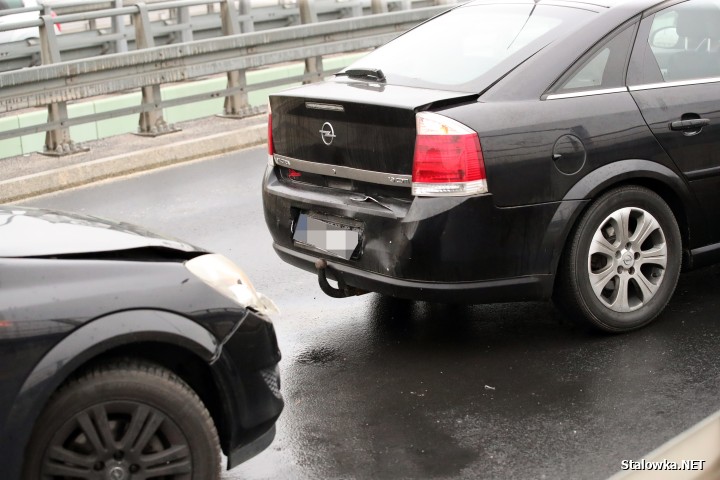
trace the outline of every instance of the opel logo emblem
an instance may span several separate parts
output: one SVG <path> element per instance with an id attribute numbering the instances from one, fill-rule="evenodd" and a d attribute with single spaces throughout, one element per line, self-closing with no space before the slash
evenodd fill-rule
<path id="1" fill-rule="evenodd" d="M 109 471 L 109 475 L 108 476 L 110 480 L 125 480 L 126 476 L 124 469 L 120 467 L 116 466 Z"/>
<path id="2" fill-rule="evenodd" d="M 626 253 L 623 258 L 623 264 L 629 267 L 633 262 L 633 257 L 630 253 Z"/>
<path id="3" fill-rule="evenodd" d="M 334 130 L 332 126 L 329 122 L 325 122 L 322 127 L 319 131 L 322 140 L 325 145 L 331 145 L 333 141 L 336 136 Z"/>

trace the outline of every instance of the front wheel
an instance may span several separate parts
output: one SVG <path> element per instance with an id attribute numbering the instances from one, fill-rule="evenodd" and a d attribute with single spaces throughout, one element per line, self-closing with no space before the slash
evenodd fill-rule
<path id="1" fill-rule="evenodd" d="M 179 378 L 164 368 L 152 364 L 123 362 L 93 369 L 82 376 L 69 382 L 56 393 L 38 420 L 26 452 L 24 480 L 51 480 L 80 479 L 95 480 L 118 479 L 217 480 L 220 475 L 219 443 L 215 427 L 207 410 L 193 390 Z"/>
<path id="2" fill-rule="evenodd" d="M 581 218 L 561 259 L 555 295 L 555 303 L 575 319 L 588 322 L 593 326 L 607 332 L 621 332 L 636 329 L 649 323 L 665 308 L 674 291 L 680 271 L 682 252 L 679 228 L 672 211 L 664 201 L 651 190 L 637 186 L 624 186 L 605 193 L 592 204 Z"/>

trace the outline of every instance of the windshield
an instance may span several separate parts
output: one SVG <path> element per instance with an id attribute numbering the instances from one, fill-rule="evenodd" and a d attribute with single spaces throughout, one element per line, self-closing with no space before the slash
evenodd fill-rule
<path id="1" fill-rule="evenodd" d="M 483 4 L 457 8 L 430 21 L 412 30 L 383 46 L 351 65 L 348 69 L 380 69 L 387 78 L 388 83 L 473 92 L 478 92 L 488 80 L 480 78 L 488 74 L 495 74 L 493 81 L 530 56 L 561 34 L 591 18 L 595 13 L 585 9 L 531 4 Z"/>

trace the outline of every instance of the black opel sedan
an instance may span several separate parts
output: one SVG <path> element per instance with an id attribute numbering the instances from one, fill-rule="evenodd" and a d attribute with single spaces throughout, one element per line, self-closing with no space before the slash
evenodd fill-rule
<path id="1" fill-rule="evenodd" d="M 220 478 L 220 449 L 228 456 L 228 469 L 256 454 L 272 442 L 275 422 L 283 407 L 277 365 L 280 355 L 269 315 L 274 309 L 272 302 L 256 292 L 244 273 L 228 259 L 175 240 L 163 238 L 127 224 L 114 223 L 90 217 L 22 207 L 0 206 L 0 477 L 4 480 L 129 479 L 142 478 L 208 480 Z"/>
<path id="2" fill-rule="evenodd" d="M 293 265 L 317 273 L 323 290 L 336 296 L 367 292 L 432 301 L 481 303 L 552 298 L 573 317 L 608 332 L 628 331 L 647 324 L 663 310 L 673 293 L 681 268 L 699 267 L 720 257 L 720 0 L 473 1 L 438 16 L 372 52 L 326 82 L 302 86 L 270 97 L 269 162 L 263 185 L 265 217 L 278 255 Z M 327 277 L 338 280 L 338 287 L 329 286 Z"/>

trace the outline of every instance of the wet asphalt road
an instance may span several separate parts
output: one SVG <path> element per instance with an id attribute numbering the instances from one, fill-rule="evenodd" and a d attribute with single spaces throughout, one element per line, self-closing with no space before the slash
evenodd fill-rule
<path id="1" fill-rule="evenodd" d="M 717 354 L 720 337 L 720 267 L 684 274 L 667 312 L 649 328 L 621 336 L 593 335 L 569 325 L 548 303 L 531 303 L 462 307 L 389 300 L 373 294 L 339 301 L 322 295 L 313 276 L 282 263 L 273 252 L 261 211 L 260 184 L 267 154 L 260 148 L 23 202 L 31 205 L 73 210 L 136 223 L 225 254 L 240 264 L 260 289 L 274 299 L 283 312 L 275 321 L 283 356 L 283 391 L 288 404 L 278 423 L 278 436 L 269 450 L 225 475 L 223 479 L 414 478 L 560 479 L 603 479 L 620 469 L 620 460 L 638 458 L 720 408 L 720 361 Z"/>

